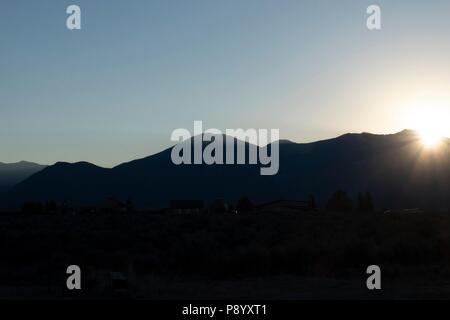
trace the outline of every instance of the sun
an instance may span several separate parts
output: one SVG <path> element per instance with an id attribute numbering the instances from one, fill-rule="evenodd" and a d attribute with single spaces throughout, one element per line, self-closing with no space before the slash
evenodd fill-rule
<path id="1" fill-rule="evenodd" d="M 434 128 L 428 128 L 424 129 L 419 129 L 418 131 L 420 135 L 422 142 L 425 146 L 431 147 L 436 146 L 442 141 L 444 136 L 439 131 Z"/>
<path id="2" fill-rule="evenodd" d="M 448 137 L 450 129 L 449 108 L 422 105 L 420 108 L 414 108 L 410 110 L 408 127 L 419 133 L 422 142 L 425 147 L 437 147 L 444 139 L 444 137 Z"/>

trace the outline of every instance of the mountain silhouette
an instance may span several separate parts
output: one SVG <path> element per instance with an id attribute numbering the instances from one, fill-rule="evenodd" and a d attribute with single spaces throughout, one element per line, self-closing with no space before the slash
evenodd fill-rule
<path id="1" fill-rule="evenodd" d="M 5 164 L 0 162 L 0 192 L 5 191 L 13 186 L 29 177 L 35 173 L 45 168 L 46 166 L 30 162 L 22 161 L 21 162 Z"/>
<path id="2" fill-rule="evenodd" d="M 222 198 L 233 202 L 244 195 L 257 202 L 281 199 L 306 199 L 309 194 L 314 194 L 322 206 L 333 192 L 340 189 L 355 197 L 360 192 L 370 191 L 378 207 L 417 207 L 439 209 L 449 209 L 450 205 L 450 140 L 446 139 L 438 149 L 426 149 L 415 131 L 405 130 L 396 134 L 380 135 L 366 133 L 358 134 L 348 134 L 332 139 L 309 143 L 295 143 L 285 140 L 280 143 L 280 167 L 277 176 L 260 176 L 260 165 L 174 165 L 171 160 L 172 147 L 152 156 L 125 163 L 111 169 L 106 169 L 87 163 L 57 163 L 40 171 L 13 187 L 7 194 L 4 203 L 18 205 L 25 201 L 36 200 L 70 201 L 80 205 L 91 205 L 108 196 L 114 196 L 122 200 L 131 199 L 138 207 L 167 207 L 171 200 L 194 199 L 212 200 Z M 251 146 L 245 143 L 247 149 Z"/>

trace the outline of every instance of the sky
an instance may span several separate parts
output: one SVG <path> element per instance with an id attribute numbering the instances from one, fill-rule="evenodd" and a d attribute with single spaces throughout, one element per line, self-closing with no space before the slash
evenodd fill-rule
<path id="1" fill-rule="evenodd" d="M 281 138 L 299 142 L 309 142 L 333 137 L 349 132 L 393 133 L 412 126 L 423 118 L 416 109 L 439 109 L 444 119 L 450 109 L 450 0 L 392 0 L 374 2 L 381 7 L 382 30 L 370 31 L 366 28 L 367 8 L 374 1 L 358 0 L 157 0 L 0 0 L 0 162 L 13 162 L 24 160 L 42 163 L 87 161 L 107 167 L 153 154 L 173 145 L 169 137 L 176 128 L 193 129 L 194 120 L 202 120 L 205 128 L 251 128 L 280 129 Z M 66 27 L 66 8 L 72 3 L 81 7 L 82 30 L 69 31 Z"/>

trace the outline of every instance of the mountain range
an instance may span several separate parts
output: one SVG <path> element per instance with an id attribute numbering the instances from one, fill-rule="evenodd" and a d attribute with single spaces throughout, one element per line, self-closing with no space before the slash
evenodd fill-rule
<path id="1" fill-rule="evenodd" d="M 81 205 L 92 205 L 109 196 L 114 196 L 122 200 L 131 199 L 136 206 L 158 208 L 167 206 L 171 200 L 196 199 L 208 201 L 220 198 L 233 202 L 244 195 L 256 202 L 261 202 L 282 199 L 305 199 L 312 193 L 320 205 L 324 205 L 333 192 L 342 189 L 355 199 L 359 192 L 370 192 L 378 208 L 411 208 L 450 209 L 450 139 L 444 140 L 438 148 L 426 148 L 415 131 L 405 130 L 396 134 L 380 135 L 366 133 L 358 134 L 348 134 L 332 139 L 309 143 L 296 143 L 284 140 L 279 146 L 280 154 L 278 175 L 260 176 L 260 165 L 174 165 L 171 160 L 171 148 L 148 157 L 121 164 L 111 169 L 102 168 L 87 162 L 69 163 L 59 162 L 53 165 L 41 168 L 24 180 L 16 184 L 5 193 L 1 202 L 3 206 L 17 206 L 26 201 L 43 200 L 67 201 Z"/>
<path id="2" fill-rule="evenodd" d="M 21 162 L 13 163 L 8 164 L 0 162 L 0 192 L 4 192 L 12 187 L 22 181 L 45 168 L 46 166 L 30 162 L 22 161 Z"/>

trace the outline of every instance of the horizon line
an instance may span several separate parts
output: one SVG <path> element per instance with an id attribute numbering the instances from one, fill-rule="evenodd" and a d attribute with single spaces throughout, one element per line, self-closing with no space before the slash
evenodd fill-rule
<path id="1" fill-rule="evenodd" d="M 42 166 L 51 166 L 60 163 L 74 164 L 81 163 L 88 163 L 104 169 L 111 169 L 123 164 L 137 160 L 143 159 L 149 157 L 156 155 L 170 149 L 177 144 L 177 143 L 162 149 L 163 150 L 159 151 L 146 156 L 140 157 L 126 161 L 121 162 L 115 165 L 109 166 L 102 166 L 98 165 L 93 162 L 82 160 L 70 162 L 66 161 L 56 161 L 51 164 L 43 164 L 37 161 L 20 160 L 13 162 L 4 162 L 0 161 L 0 165 L 15 165 L 25 163 Z M 350 132 L 342 134 L 329 138 L 322 139 L 309 142 L 297 142 L 290 139 L 285 139 L 281 138 L 277 140 L 270 143 L 279 142 L 280 144 L 285 143 L 289 143 L 301 145 L 311 144 L 326 141 L 337 139 L 349 135 L 361 135 L 365 134 L 377 136 L 388 136 L 397 135 L 402 133 L 406 133 L 410 132 L 419 135 L 421 134 L 415 129 L 404 129 L 399 131 L 391 133 L 374 133 L 365 131 L 359 132 Z M 241 142 L 247 143 L 249 142 L 236 138 L 238 137 L 230 136 L 237 140 Z M 178 143 L 182 143 L 199 135 L 197 135 L 189 138 Z M 443 136 L 442 139 L 450 139 L 450 137 Z M 256 146 L 261 148 L 269 145 L 269 143 L 264 146 Z M 200 135 L 206 134 L 203 131 Z M 222 135 L 227 136 L 223 132 Z"/>

